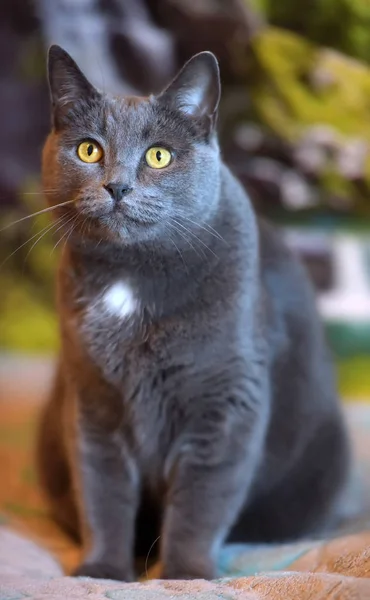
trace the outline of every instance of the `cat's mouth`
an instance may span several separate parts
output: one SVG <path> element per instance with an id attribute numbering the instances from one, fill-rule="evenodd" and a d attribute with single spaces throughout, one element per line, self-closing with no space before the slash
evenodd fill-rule
<path id="1" fill-rule="evenodd" d="M 105 213 L 96 218 L 96 221 L 106 227 L 115 228 L 128 228 L 132 226 L 142 227 L 146 227 L 154 225 L 158 222 L 157 219 L 152 218 L 152 219 L 145 215 L 141 215 L 127 211 L 123 213 L 119 210 L 115 210 L 110 212 Z"/>
<path id="2" fill-rule="evenodd" d="M 149 205 L 133 204 L 123 203 L 120 205 L 102 202 L 92 196 L 85 196 L 75 200 L 73 211 L 75 215 L 75 221 L 74 236 L 81 240 L 104 241 L 116 243 L 133 242 L 137 242 L 153 235 L 153 231 L 160 223 L 159 214 L 157 208 Z"/>
<path id="3" fill-rule="evenodd" d="M 142 215 L 115 209 L 117 210 L 100 210 L 93 213 L 85 214 L 82 210 L 80 213 L 79 226 L 78 228 L 79 234 L 82 238 L 87 237 L 119 241 L 125 239 L 136 238 L 149 229 L 153 228 L 158 223 L 158 219 L 155 219 L 149 215 Z"/>

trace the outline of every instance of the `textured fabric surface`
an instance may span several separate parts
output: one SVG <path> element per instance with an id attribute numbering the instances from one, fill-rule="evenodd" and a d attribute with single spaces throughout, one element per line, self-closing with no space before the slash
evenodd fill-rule
<path id="1" fill-rule="evenodd" d="M 339 571 L 332 573 L 321 572 L 320 563 L 315 555 L 311 555 L 311 565 L 307 555 L 306 566 L 318 572 L 299 572 L 295 571 L 269 572 L 253 577 L 225 579 L 212 582 L 200 581 L 165 581 L 151 580 L 134 584 L 125 584 L 101 580 L 97 581 L 86 578 L 77 579 L 62 576 L 61 569 L 48 553 L 34 544 L 3 528 L 0 532 L 0 600 L 19 600 L 25 598 L 62 600 L 87 597 L 91 600 L 109 599 L 114 600 L 177 600 L 266 600 L 366 600 L 370 599 L 369 553 L 366 545 L 369 541 L 369 536 L 361 542 L 361 534 L 350 539 L 341 541 L 343 553 L 338 563 Z M 357 575 L 353 576 L 353 568 Z"/>
<path id="2" fill-rule="evenodd" d="M 346 409 L 356 457 L 356 473 L 346 506 L 348 517 L 339 530 L 327 540 L 309 540 L 290 545 L 269 546 L 229 545 L 222 550 L 219 562 L 220 580 L 216 582 L 169 582 L 147 581 L 159 575 L 158 565 L 142 573 L 140 584 L 130 585 L 62 577 L 76 565 L 80 557 L 80 549 L 53 523 L 37 483 L 32 452 L 38 415 L 49 384 L 50 368 L 45 362 L 23 363 L 3 359 L 0 363 L 0 517 L 4 525 L 0 530 L 0 600 L 14 600 L 27 597 L 42 598 L 99 598 L 136 599 L 167 598 L 228 599 L 241 598 L 250 599 L 275 598 L 280 600 L 299 599 L 319 600 L 323 598 L 370 599 L 370 504 L 366 501 L 370 496 L 370 406 L 349 404 Z"/>

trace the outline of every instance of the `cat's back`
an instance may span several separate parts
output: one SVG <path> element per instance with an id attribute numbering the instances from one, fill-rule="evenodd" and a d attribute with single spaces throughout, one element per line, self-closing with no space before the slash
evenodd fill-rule
<path id="1" fill-rule="evenodd" d="M 302 263 L 292 250 L 288 247 L 281 232 L 272 224 L 257 215 L 247 193 L 240 183 L 225 166 L 222 175 L 223 183 L 224 221 L 223 226 L 226 233 L 228 244 L 223 257 L 223 262 L 228 274 L 235 268 L 239 275 L 240 281 L 247 279 L 249 293 L 251 292 L 250 277 L 253 270 L 257 280 L 257 287 L 261 288 L 268 305 L 267 311 L 287 314 L 292 317 L 295 313 L 301 314 L 304 306 L 308 318 L 318 321 L 315 299 L 310 279 Z M 256 269 L 248 269 L 252 264 Z"/>
<path id="2" fill-rule="evenodd" d="M 260 272 L 262 285 L 269 299 L 270 304 L 274 309 L 288 320 L 292 321 L 297 317 L 300 321 L 304 320 L 321 329 L 321 325 L 317 310 L 314 290 L 308 273 L 298 256 L 289 248 L 283 237 L 282 232 L 263 219 L 258 219 Z"/>

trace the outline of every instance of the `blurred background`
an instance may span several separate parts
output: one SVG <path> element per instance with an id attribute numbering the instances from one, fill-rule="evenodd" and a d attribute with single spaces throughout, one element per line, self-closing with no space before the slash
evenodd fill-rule
<path id="1" fill-rule="evenodd" d="M 159 91 L 191 55 L 205 49 L 213 51 L 220 61 L 223 89 L 219 123 L 220 138 L 224 159 L 247 189 L 258 211 L 281 225 L 288 240 L 306 262 L 316 288 L 319 307 L 338 366 L 340 390 L 344 398 L 370 398 L 370 2 L 364 0 L 152 0 L 0 0 L 0 354 L 3 367 L 9 354 L 49 356 L 57 352 L 58 339 L 54 306 L 54 273 L 61 242 L 48 231 L 51 222 L 47 214 L 9 226 L 12 222 L 45 207 L 40 190 L 40 154 L 50 123 L 48 92 L 45 75 L 45 51 L 50 43 L 58 43 L 69 51 L 90 80 L 99 87 L 117 93 L 142 94 Z"/>

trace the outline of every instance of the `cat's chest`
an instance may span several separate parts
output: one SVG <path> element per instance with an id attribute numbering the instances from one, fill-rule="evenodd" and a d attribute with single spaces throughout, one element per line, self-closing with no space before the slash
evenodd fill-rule
<path id="1" fill-rule="evenodd" d="M 179 379 L 175 376 L 182 373 L 182 368 L 173 365 L 174 356 L 168 347 L 168 337 L 157 327 L 143 326 L 142 305 L 135 289 L 122 281 L 104 290 L 94 302 L 84 312 L 82 327 L 83 338 L 91 358 L 99 367 L 108 382 L 114 384 L 123 403 L 125 431 L 123 432 L 125 440 L 129 440 L 143 475 L 151 486 L 155 486 L 154 481 L 163 479 L 170 466 L 175 449 L 174 442 L 179 425 L 184 419 L 182 401 L 179 396 Z"/>
<path id="2" fill-rule="evenodd" d="M 124 427 L 124 438 L 129 441 L 132 451 L 138 462 L 143 477 L 150 481 L 163 478 L 168 469 L 179 442 L 179 433 L 184 425 L 183 403 L 177 390 L 162 380 L 162 372 L 155 369 L 148 369 L 144 372 L 132 372 L 123 391 L 124 402 L 127 410 L 127 420 Z"/>
<path id="3" fill-rule="evenodd" d="M 110 380 L 121 376 L 122 371 L 127 372 L 132 348 L 136 346 L 142 334 L 143 320 L 143 305 L 138 291 L 130 281 L 123 279 L 119 279 L 98 287 L 83 297 L 83 307 L 78 316 L 78 333 L 80 340 L 94 363 L 98 365 Z"/>
<path id="4" fill-rule="evenodd" d="M 92 320 L 101 322 L 114 320 L 117 324 L 125 325 L 139 317 L 140 305 L 138 293 L 132 283 L 124 279 L 113 281 L 96 292 L 92 297 L 91 302 L 88 302 L 86 314 L 86 321 Z"/>

